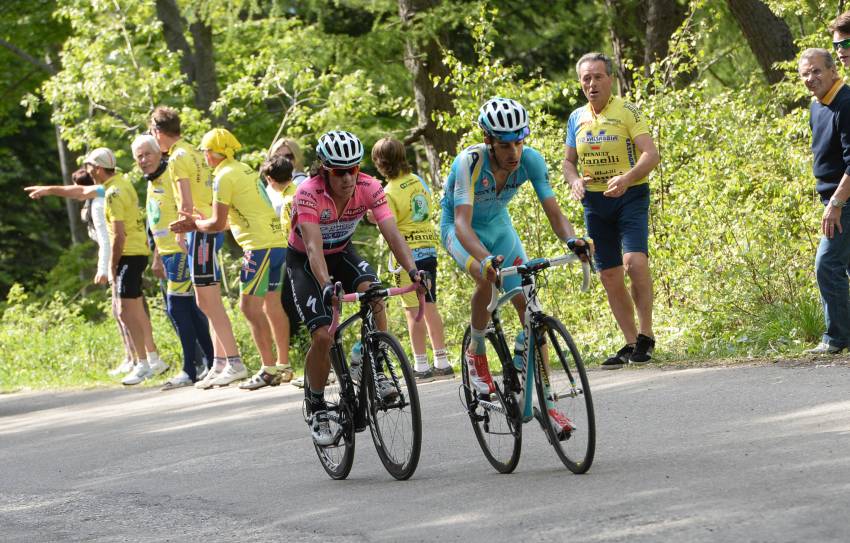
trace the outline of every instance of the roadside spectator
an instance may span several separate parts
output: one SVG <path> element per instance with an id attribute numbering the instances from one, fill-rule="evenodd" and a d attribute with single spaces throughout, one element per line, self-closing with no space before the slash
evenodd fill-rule
<path id="1" fill-rule="evenodd" d="M 806 352 L 813 354 L 838 354 L 850 345 L 850 294 L 848 278 L 850 271 L 850 213 L 842 213 L 850 192 L 850 108 L 850 90 L 838 74 L 833 57 L 828 50 L 811 48 L 804 50 L 799 59 L 798 68 L 801 79 L 814 98 L 810 107 L 810 125 L 812 132 L 813 174 L 816 179 L 816 189 L 825 207 L 821 223 L 822 237 L 816 255 L 815 266 L 818 285 L 824 310 L 826 330 L 819 345 Z"/>
<path id="2" fill-rule="evenodd" d="M 373 145 L 371 154 L 373 162 L 386 181 L 384 189 L 390 209 L 395 217 L 398 229 L 411 249 L 417 270 L 426 270 L 430 275 L 431 282 L 425 305 L 423 319 L 417 322 L 416 318 L 419 308 L 417 293 L 413 292 L 401 296 L 414 355 L 414 372 L 417 380 L 450 379 L 455 376 L 447 356 L 442 320 L 436 304 L 437 250 L 439 239 L 431 219 L 432 207 L 432 192 L 425 182 L 412 172 L 406 158 L 406 151 L 403 143 L 393 138 L 383 138 Z M 404 287 L 411 283 L 410 277 L 399 268 L 393 271 L 397 287 Z M 426 329 L 433 348 L 434 368 L 430 367 L 427 356 Z"/>
<path id="3" fill-rule="evenodd" d="M 612 94 L 613 76 L 613 62 L 602 53 L 588 53 L 580 58 L 576 66 L 580 84 L 589 103 L 573 111 L 568 121 L 563 171 L 574 199 L 582 201 L 588 233 L 595 245 L 594 259 L 613 314 L 625 338 L 627 344 L 601 364 L 604 369 L 618 369 L 629 363 L 645 363 L 651 360 L 655 342 L 652 326 L 653 289 L 648 256 L 648 217 L 650 194 L 647 176 L 661 160 L 645 119 L 636 106 Z M 631 289 L 626 288 L 625 275 L 630 279 Z M 638 327 L 634 324 L 637 311 Z"/>

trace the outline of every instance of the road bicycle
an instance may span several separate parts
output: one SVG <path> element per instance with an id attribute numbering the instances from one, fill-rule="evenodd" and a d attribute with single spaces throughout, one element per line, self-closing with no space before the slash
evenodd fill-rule
<path id="1" fill-rule="evenodd" d="M 573 253 L 550 259 L 537 258 L 516 266 L 506 267 L 498 271 L 500 279 L 513 275 L 521 276 L 521 285 L 500 296 L 495 284 L 487 309 L 492 318 L 485 331 L 488 360 L 499 359 L 502 370 L 501 375 L 494 375 L 495 392 L 483 397 L 470 385 L 466 355 L 470 340 L 470 327 L 465 331 L 461 353 L 463 382 L 461 386 L 463 401 L 479 444 L 486 458 L 499 473 L 509 473 L 516 469 L 520 456 L 523 424 L 533 419 L 537 420 L 560 459 L 572 473 L 585 473 L 591 466 L 595 451 L 595 420 L 591 392 L 581 355 L 565 326 L 556 318 L 544 313 L 538 300 L 539 288 L 535 280 L 545 269 L 579 261 Z M 523 327 L 512 356 L 499 313 L 502 306 L 520 294 L 527 302 Z M 590 270 L 588 263 L 582 262 L 583 279 L 582 292 L 589 288 Z M 551 408 L 565 416 L 568 424 L 562 427 L 549 416 Z M 533 406 L 531 398 L 537 390 L 537 406 Z"/>
<path id="2" fill-rule="evenodd" d="M 334 340 L 330 353 L 331 369 L 336 378 L 324 389 L 331 430 L 336 439 L 329 445 L 314 444 L 319 460 L 330 477 L 334 479 L 345 479 L 352 469 L 355 447 L 355 434 L 368 426 L 378 454 L 387 471 L 398 480 L 406 480 L 414 474 L 420 457 L 422 432 L 420 407 L 414 375 L 404 350 L 392 334 L 377 329 L 372 308 L 372 302 L 416 290 L 416 283 L 403 288 L 384 288 L 378 283 L 373 283 L 367 291 L 342 295 L 342 283 L 336 283 L 335 292 L 340 302 L 360 302 L 359 310 L 340 324 L 340 304 L 334 304 L 332 322 L 329 331 Z M 357 321 L 361 322 L 360 335 L 362 354 L 359 375 L 353 378 L 343 341 L 343 332 Z M 378 392 L 376 385 L 376 371 L 382 371 L 395 391 L 385 400 Z M 421 319 L 424 308 L 424 299 L 421 294 L 417 320 Z M 305 400 L 305 417 L 309 414 Z"/>

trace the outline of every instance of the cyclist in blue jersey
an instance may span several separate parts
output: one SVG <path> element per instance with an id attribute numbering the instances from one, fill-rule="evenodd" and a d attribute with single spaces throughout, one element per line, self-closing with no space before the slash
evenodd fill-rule
<path id="1" fill-rule="evenodd" d="M 486 102 L 479 111 L 478 124 L 484 132 L 484 142 L 467 148 L 460 153 L 453 162 L 442 201 L 441 242 L 460 267 L 464 268 L 475 281 L 475 288 L 471 301 L 471 339 L 469 350 L 465 353 L 470 373 L 470 381 L 479 394 L 488 395 L 495 391 L 486 356 L 484 331 L 490 318 L 486 308 L 491 296 L 491 284 L 497 280 L 496 268 L 504 261 L 514 266 L 528 259 L 509 215 L 507 205 L 526 181 L 530 181 L 553 230 L 567 246 L 584 260 L 588 258 L 590 246 L 584 238 L 576 238 L 574 229 L 561 210 L 550 185 L 546 162 L 538 151 L 524 145 L 524 140 L 530 134 L 527 111 L 514 100 L 496 97 Z M 506 291 L 519 286 L 520 276 L 512 276 L 504 279 L 502 286 Z M 512 299 L 520 317 L 524 317 L 525 301 L 522 295 Z"/>

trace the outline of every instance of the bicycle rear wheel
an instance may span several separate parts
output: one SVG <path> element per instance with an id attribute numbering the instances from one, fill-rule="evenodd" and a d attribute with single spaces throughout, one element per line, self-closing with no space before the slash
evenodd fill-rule
<path id="1" fill-rule="evenodd" d="M 367 391 L 370 422 L 370 431 L 378 454 L 387 471 L 398 480 L 405 480 L 412 476 L 417 467 L 420 455 L 422 434 L 420 406 L 414 375 L 403 349 L 395 337 L 385 332 L 377 331 L 370 334 L 369 343 L 369 356 L 381 370 L 395 389 L 395 397 L 384 400 L 377 391 L 373 372 Z"/>
<path id="2" fill-rule="evenodd" d="M 334 378 L 325 388 L 325 399 L 327 406 L 331 430 L 337 437 L 331 445 L 320 445 L 313 443 L 321 464 L 330 477 L 337 480 L 346 478 L 349 474 L 353 464 L 355 445 L 355 435 L 353 418 L 354 404 L 354 390 L 348 373 L 340 370 L 342 363 L 338 361 L 333 361 L 330 368 Z M 331 355 L 332 361 L 337 356 L 332 351 Z"/>
<path id="3" fill-rule="evenodd" d="M 470 328 L 466 327 L 461 350 L 463 395 L 476 438 L 486 458 L 499 473 L 510 473 L 517 467 L 521 450 L 521 422 L 518 416 L 518 407 L 509 386 L 505 384 L 504 375 L 493 375 L 496 392 L 490 396 L 489 400 L 483 400 L 471 389 L 466 358 L 466 354 L 470 341 Z M 491 328 L 487 333 L 487 360 L 500 360 L 503 368 L 512 363 L 508 354 L 499 347 L 498 338 Z"/>
<path id="4" fill-rule="evenodd" d="M 595 418 L 590 388 L 584 365 L 579 352 L 573 340 L 562 323 L 553 317 L 545 317 L 537 330 L 538 338 L 542 336 L 545 340 L 549 360 L 550 374 L 547 379 L 543 372 L 537 371 L 535 376 L 539 403 L 543 412 L 540 417 L 548 438 L 558 456 L 568 469 L 574 473 L 578 474 L 587 472 L 593 461 L 595 450 Z M 566 419 L 567 427 L 563 428 L 547 413 L 553 409 Z M 535 350 L 539 352 L 539 341 Z"/>

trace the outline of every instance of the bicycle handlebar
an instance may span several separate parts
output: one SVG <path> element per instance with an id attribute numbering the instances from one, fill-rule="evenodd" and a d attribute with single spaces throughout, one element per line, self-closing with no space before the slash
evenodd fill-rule
<path id="1" fill-rule="evenodd" d="M 520 265 L 505 267 L 498 270 L 499 278 L 508 277 L 514 275 L 527 275 L 551 267 L 563 266 L 577 261 L 581 262 L 583 275 L 583 279 L 581 288 L 581 292 L 588 292 L 590 285 L 591 270 L 589 262 L 581 261 L 579 257 L 571 252 L 551 259 L 542 258 L 538 258 L 530 260 Z M 491 299 L 487 307 L 488 313 L 492 313 L 496 308 L 499 298 L 499 291 L 494 284 L 491 290 Z"/>
<path id="2" fill-rule="evenodd" d="M 405 287 L 394 287 L 383 289 L 379 289 L 371 288 L 363 292 L 356 292 L 339 296 L 340 303 L 347 303 L 365 301 L 370 301 L 376 299 L 381 299 L 404 294 L 417 290 L 418 283 L 412 283 Z M 329 333 L 333 337 L 339 324 L 340 308 L 340 304 L 333 304 L 333 310 L 332 322 L 329 329 Z M 424 294 L 418 293 L 419 309 L 415 319 L 417 322 L 421 320 L 424 314 L 425 302 Z M 335 285 L 335 293 L 342 293 L 342 284 L 338 281 Z"/>

